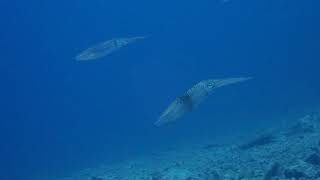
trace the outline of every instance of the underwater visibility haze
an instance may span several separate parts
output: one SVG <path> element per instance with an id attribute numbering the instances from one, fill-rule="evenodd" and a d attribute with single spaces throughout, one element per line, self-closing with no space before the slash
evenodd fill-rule
<path id="1" fill-rule="evenodd" d="M 317 144 L 320 103 L 320 23 L 320 1 L 314 0 L 248 0 L 150 1 L 108 0 L 46 1 L 35 0 L 31 1 L 0 1 L 1 30 L 1 104 L 0 137 L 1 141 L 0 156 L 0 180 L 54 180 L 91 180 L 136 179 L 150 178 L 162 180 L 179 179 L 206 179 L 208 175 L 225 179 L 236 176 L 236 172 L 225 170 L 223 165 L 233 163 L 231 156 L 239 159 L 239 167 L 234 164 L 233 169 L 247 168 L 245 175 L 254 179 L 283 178 L 296 178 L 293 172 L 299 172 L 302 177 L 311 179 L 317 177 L 320 154 L 311 149 L 320 149 Z M 297 153 L 304 168 L 291 170 L 296 166 L 291 159 L 282 160 L 274 155 L 276 162 L 259 166 L 253 163 L 265 160 L 265 154 L 279 151 L 283 159 Z M 252 156 L 255 161 L 251 164 L 245 160 Z M 271 165 L 278 173 L 267 171 Z M 250 167 L 256 167 L 262 175 L 253 171 Z M 299 118 L 299 123 L 286 131 Z M 293 148 L 284 151 L 286 145 Z M 307 168 L 311 172 L 300 172 Z"/>

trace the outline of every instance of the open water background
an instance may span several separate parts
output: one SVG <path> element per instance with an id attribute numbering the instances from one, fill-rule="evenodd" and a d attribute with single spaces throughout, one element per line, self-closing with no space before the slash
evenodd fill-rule
<path id="1" fill-rule="evenodd" d="M 29 1 L 5 0 L 0 2 L 0 16 L 1 20 L 0 37 L 0 77 L 1 81 L 0 122 L 0 144 L 1 180 L 26 179 L 35 174 L 54 176 L 64 175 L 76 170 L 97 165 L 103 162 L 115 162 L 152 153 L 180 143 L 192 143 L 194 139 L 217 138 L 263 130 L 275 126 L 282 126 L 297 118 L 320 109 L 320 61 L 320 23 L 320 1 L 314 0 L 303 1 L 299 0 L 230 0 L 226 2 L 217 0 L 183 1 L 164 0 L 160 1 L 139 0 L 135 1 L 123 0 L 91 0 L 47 1 L 33 0 Z M 173 124 L 160 128 L 153 127 L 153 123 L 170 102 L 200 80 L 214 78 L 243 77 L 252 76 L 252 80 L 219 89 L 196 110 Z M 129 37 L 151 35 L 149 38 L 135 42 L 104 58 L 86 62 L 77 62 L 73 58 L 83 50 L 97 43 L 117 37 Z"/>

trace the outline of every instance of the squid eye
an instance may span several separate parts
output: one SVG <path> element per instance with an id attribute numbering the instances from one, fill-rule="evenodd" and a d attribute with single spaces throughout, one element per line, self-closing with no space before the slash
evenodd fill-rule
<path id="1" fill-rule="evenodd" d="M 207 87 L 211 89 L 212 88 L 214 87 L 214 83 L 208 83 Z"/>

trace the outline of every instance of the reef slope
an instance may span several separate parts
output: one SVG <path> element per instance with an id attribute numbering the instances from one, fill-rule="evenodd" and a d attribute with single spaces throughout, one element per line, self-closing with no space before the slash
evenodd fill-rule
<path id="1" fill-rule="evenodd" d="M 252 138 L 248 141 L 239 142 L 228 145 L 210 144 L 199 144 L 185 148 L 172 150 L 151 156 L 123 162 L 111 165 L 104 165 L 100 167 L 87 169 L 66 177 L 57 180 L 221 180 L 241 179 L 246 180 L 299 179 L 301 180 L 305 179 L 320 180 L 320 116 L 316 114 L 305 116 L 287 127 L 258 135 Z"/>

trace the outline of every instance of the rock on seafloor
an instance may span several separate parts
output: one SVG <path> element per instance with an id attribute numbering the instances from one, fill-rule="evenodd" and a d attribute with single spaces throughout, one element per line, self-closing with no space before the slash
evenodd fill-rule
<path id="1" fill-rule="evenodd" d="M 107 165 L 78 172 L 73 175 L 66 178 L 59 178 L 54 180 L 316 180 L 320 180 L 320 116 L 316 114 L 305 116 L 287 127 L 257 136 L 248 141 L 224 145 L 209 145 L 204 144 L 190 145 L 189 148 L 173 149 L 169 151 L 146 157 L 134 159 L 123 162 L 117 164 Z"/>

